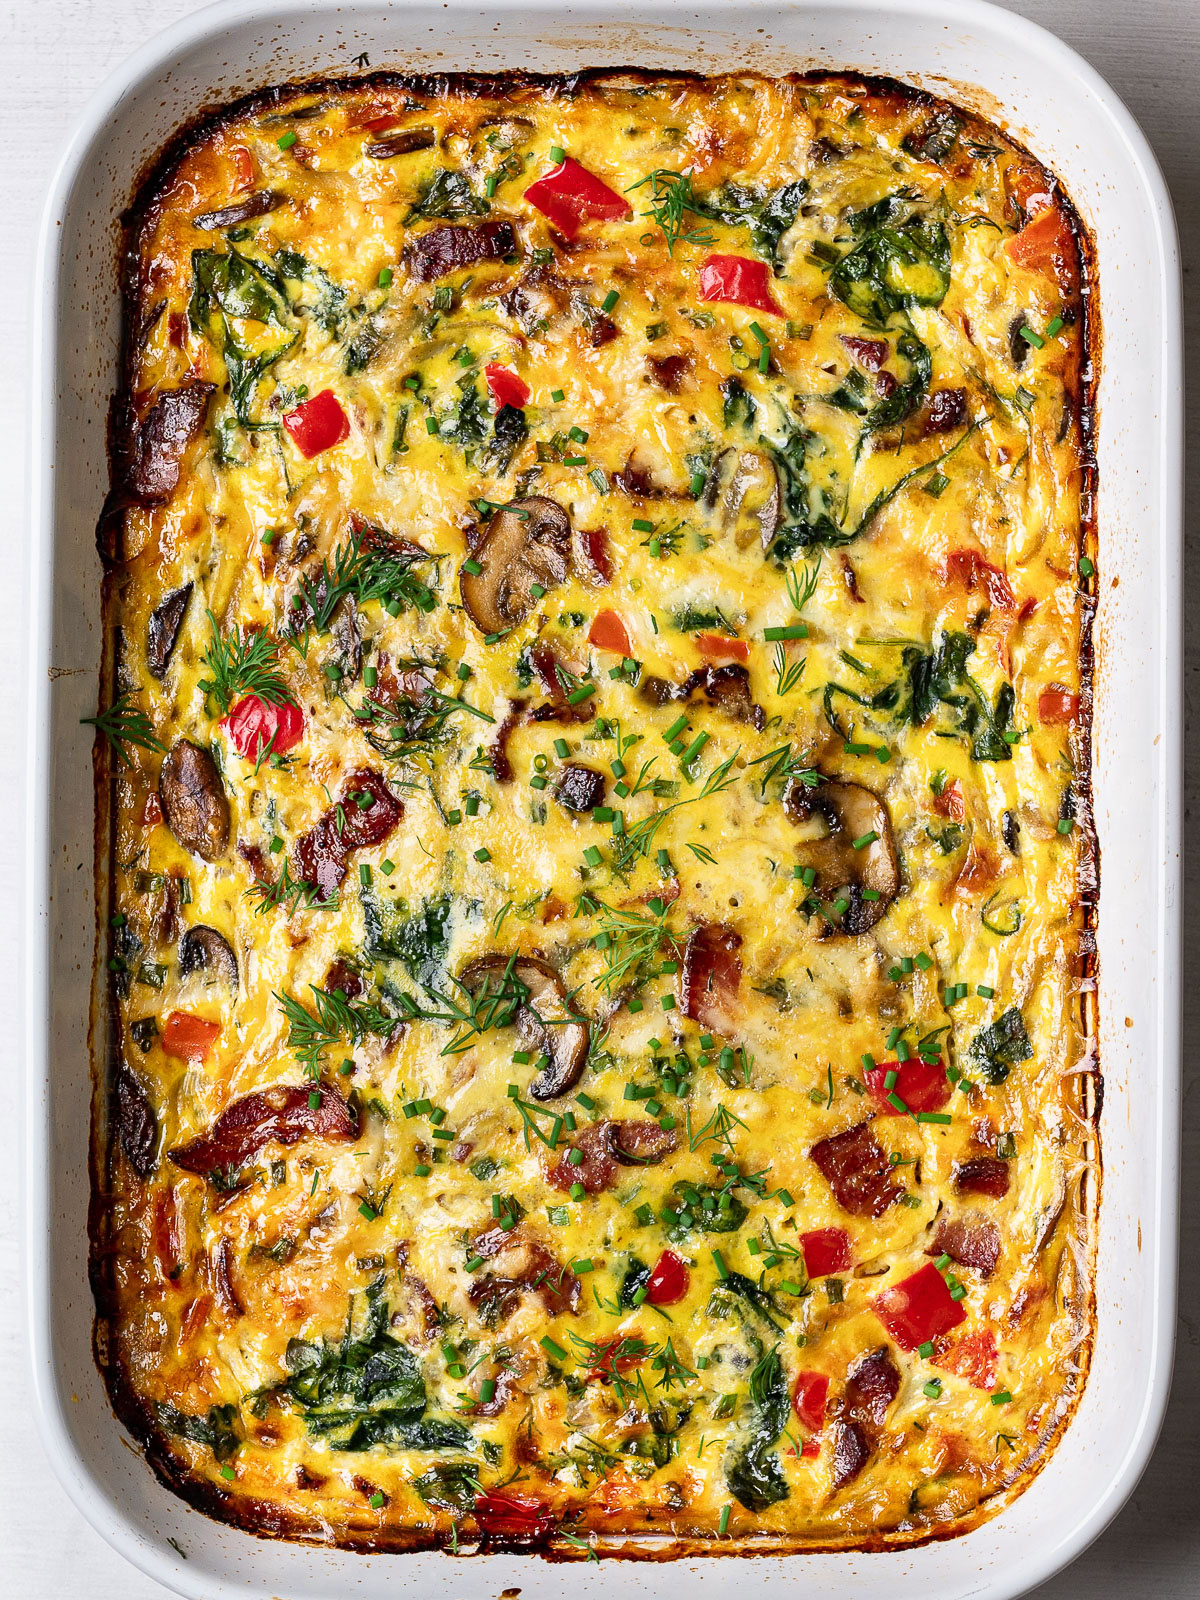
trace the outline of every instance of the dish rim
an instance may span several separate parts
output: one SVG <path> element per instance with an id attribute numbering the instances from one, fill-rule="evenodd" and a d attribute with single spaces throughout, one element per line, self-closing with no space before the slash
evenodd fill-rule
<path id="1" fill-rule="evenodd" d="M 29 480 L 32 546 L 29 575 L 25 818 L 23 984 L 26 1055 L 23 1179 L 26 1310 L 35 1415 L 53 1469 L 78 1508 L 105 1539 L 148 1575 L 179 1592 L 202 1594 L 180 1562 L 143 1538 L 85 1465 L 71 1437 L 52 1357 L 49 1120 L 44 1094 L 49 1068 L 48 1002 L 53 959 L 49 946 L 49 773 L 50 683 L 55 510 L 53 445 L 56 433 L 55 361 L 64 326 L 58 317 L 60 224 L 85 165 L 104 140 L 109 120 L 123 98 L 160 74 L 188 48 L 221 32 L 225 23 L 284 21 L 302 9 L 318 15 L 355 11 L 332 0 L 260 0 L 249 8 L 235 0 L 219 0 L 175 22 L 142 46 L 107 78 L 84 109 L 55 169 L 44 209 L 33 289 L 34 328 Z M 1139 1418 L 1123 1458 L 1087 1517 L 1020 1573 L 1020 1588 L 1039 1583 L 1070 1562 L 1096 1537 L 1133 1491 L 1158 1438 L 1169 1392 L 1173 1346 L 1178 1210 L 1180 740 L 1169 738 L 1181 719 L 1181 586 L 1177 581 L 1182 557 L 1182 394 L 1179 261 L 1173 213 L 1162 174 L 1143 134 L 1112 89 L 1075 52 L 1041 27 L 983 0 L 957 0 L 953 14 L 964 24 L 999 25 L 1079 81 L 1119 132 L 1158 229 L 1153 259 L 1166 313 L 1158 364 L 1161 393 L 1176 420 L 1163 425 L 1160 489 L 1165 578 L 1157 609 L 1166 623 L 1159 686 L 1166 723 L 1163 793 L 1157 797 L 1166 861 L 1161 865 L 1160 975 L 1165 984 L 1157 1020 L 1162 1092 L 1158 1129 L 1159 1175 L 1156 1190 L 1155 1348 Z M 806 0 L 807 9 L 834 13 L 878 10 L 878 0 Z M 890 11 L 927 21 L 939 14 L 938 0 L 889 0 Z M 623 0 L 582 6 L 579 15 L 609 22 Z M 481 11 L 509 9 L 493 0 L 478 0 Z M 554 0 L 533 0 L 533 11 L 550 10 Z"/>

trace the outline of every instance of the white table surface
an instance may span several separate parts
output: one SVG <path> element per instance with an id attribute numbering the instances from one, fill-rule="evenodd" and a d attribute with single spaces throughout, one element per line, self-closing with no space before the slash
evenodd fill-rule
<path id="1" fill-rule="evenodd" d="M 111 69 L 154 32 L 200 7 L 191 0 L 5 0 L 0 5 L 3 75 L 0 114 L 0 527 L 9 601 L 0 610 L 0 709 L 0 751 L 19 751 L 19 651 L 24 562 L 23 496 L 28 300 L 38 216 L 53 164 L 80 109 Z M 1170 1413 L 1153 1462 L 1123 1513 L 1075 1565 L 1036 1593 L 1054 1600 L 1109 1600 L 1121 1596 L 1197 1600 L 1200 1588 L 1200 1046 L 1192 1045 L 1185 1066 L 1184 1212 L 1177 1361 Z M 10 1052 L 1 1070 L 9 1077 L 8 1115 L 0 1115 L 0 1441 L 0 1596 L 55 1600 L 82 1590 L 89 1600 L 161 1600 L 168 1592 L 130 1567 L 89 1528 L 54 1479 L 35 1432 L 27 1391 L 19 1250 L 13 1077 L 22 1065 Z M 1149 135 L 1172 189 L 1183 242 L 1188 345 L 1193 372 L 1200 370 L 1200 304 L 1195 283 L 1200 246 L 1200 0 L 1007 0 L 1009 7 L 1047 26 L 1080 51 L 1117 89 Z M 0 1018 L 16 1016 L 12 928 L 20 829 L 0 829 Z M 1200 635 L 1186 657 L 1190 740 L 1187 755 L 1188 800 L 1193 806 L 1200 792 L 1200 749 L 1191 712 L 1200 673 Z M 0 818 L 17 815 L 16 760 L 0 761 Z M 1190 598 L 1200 603 L 1200 513 L 1191 508 Z M 1184 1039 L 1195 1039 L 1200 1018 L 1200 985 L 1187 984 Z M 1193 957 L 1200 951 L 1200 895 L 1189 895 L 1187 937 Z M 1188 452 L 1200 464 L 1200 404 L 1194 404 Z M 1188 809 L 1185 824 L 1193 844 L 1197 830 Z M 1200 852 L 1192 850 L 1191 887 Z"/>

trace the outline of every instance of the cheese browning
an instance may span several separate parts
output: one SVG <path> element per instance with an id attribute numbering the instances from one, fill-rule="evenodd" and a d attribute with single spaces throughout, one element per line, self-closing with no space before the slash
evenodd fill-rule
<path id="1" fill-rule="evenodd" d="M 681 1549 L 899 1544 L 969 1527 L 1029 1482 L 1069 1415 L 1088 1366 L 1096 1155 L 1089 921 L 1097 876 L 1090 820 L 1087 267 L 1073 213 L 1054 180 L 994 126 L 883 80 L 608 77 L 374 80 L 278 92 L 236 108 L 183 143 L 143 202 L 131 237 L 129 370 L 104 547 L 117 688 L 104 714 L 116 794 L 107 949 L 119 1048 L 93 1233 L 99 1353 L 119 1410 L 181 1493 L 246 1527 L 376 1547 L 550 1545 L 568 1554 L 622 1535 L 660 1536 Z"/>

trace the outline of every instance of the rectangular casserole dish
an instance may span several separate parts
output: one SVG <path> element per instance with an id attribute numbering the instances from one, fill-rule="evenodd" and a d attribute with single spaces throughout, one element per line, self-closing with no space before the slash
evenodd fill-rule
<path id="1" fill-rule="evenodd" d="M 952 35 L 929 7 L 810 6 L 782 15 L 712 7 L 684 18 L 669 5 L 634 24 L 620 7 L 536 11 L 550 40 L 521 44 L 519 14 L 499 5 L 463 10 L 356 11 L 331 31 L 322 7 L 271 6 L 236 18 L 222 7 L 182 25 L 130 66 L 81 131 L 50 200 L 43 265 L 34 523 L 51 560 L 34 566 L 30 771 L 47 781 L 31 802 L 30 1059 L 46 1069 L 53 1038 L 56 1070 L 30 1085 L 32 1303 L 37 1386 L 50 1452 L 86 1513 L 140 1566 L 186 1592 L 333 1593 L 351 1572 L 374 1590 L 401 1578 L 442 1593 L 459 1575 L 436 1555 L 367 1559 L 266 1543 L 204 1521 L 164 1492 L 137 1458 L 115 1449 L 119 1436 L 91 1361 L 83 1247 L 86 1185 L 80 1153 L 86 1137 L 88 962 L 78 930 L 91 924 L 86 736 L 75 720 L 90 708 L 99 634 L 90 536 L 107 477 L 98 397 L 112 391 L 118 345 L 113 222 L 141 167 L 173 129 L 202 109 L 265 82 L 346 69 L 361 50 L 378 66 L 563 70 L 586 64 L 786 70 L 832 65 L 889 73 L 960 99 L 1003 123 L 1060 174 L 1096 237 L 1106 358 L 1099 391 L 1100 573 L 1094 788 L 1104 868 L 1100 920 L 1102 1062 L 1109 1077 L 1106 1198 L 1101 1214 L 1096 1355 L 1090 1384 L 1070 1432 L 1030 1491 L 972 1535 L 905 1553 L 769 1559 L 772 1579 L 831 1591 L 853 1573 L 860 1589 L 906 1584 L 939 1594 L 1018 1592 L 1071 1558 L 1121 1502 L 1149 1452 L 1165 1398 L 1170 1355 L 1177 1113 L 1176 1063 L 1179 452 L 1178 305 L 1172 220 L 1151 156 L 1110 93 L 1047 36 L 983 7 L 957 12 Z M 535 1588 L 549 1577 L 544 1563 L 487 1556 L 485 1582 Z M 695 1579 L 719 1590 L 739 1580 L 736 1566 L 703 1562 Z M 91 636 L 87 646 L 66 571 L 78 571 Z M 72 670 L 51 707 L 42 667 Z M 49 749 L 66 757 L 62 784 L 49 783 Z M 1135 570 L 1126 549 L 1135 527 L 1144 535 Z M 614 1581 L 631 1585 L 652 1576 L 623 1566 Z M 573 1575 L 585 1587 L 599 1580 L 589 1565 Z M 76 1396 L 69 1427 L 58 1402 Z M 1012 1559 L 1007 1533 L 1026 1535 Z M 189 1552 L 183 1567 L 167 1540 Z"/>

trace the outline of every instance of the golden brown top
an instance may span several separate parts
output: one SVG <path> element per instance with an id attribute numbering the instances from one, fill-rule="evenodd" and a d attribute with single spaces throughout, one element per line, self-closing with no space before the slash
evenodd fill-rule
<path id="1" fill-rule="evenodd" d="M 1092 1141 L 1080 981 L 1091 867 L 1084 525 L 1086 385 L 1081 262 L 1068 208 L 1049 177 L 1000 132 L 942 103 L 860 80 L 373 81 L 266 97 L 192 138 L 143 212 L 133 244 L 130 369 L 108 586 L 120 699 L 101 719 L 117 754 L 110 961 L 120 1029 L 111 1154 L 94 1221 L 102 1357 L 118 1404 L 183 1493 L 247 1526 L 380 1545 L 550 1542 L 567 1551 L 619 1534 L 762 1536 L 799 1546 L 909 1541 L 971 1522 L 1035 1470 L 1076 1397 L 1087 1361 Z"/>

